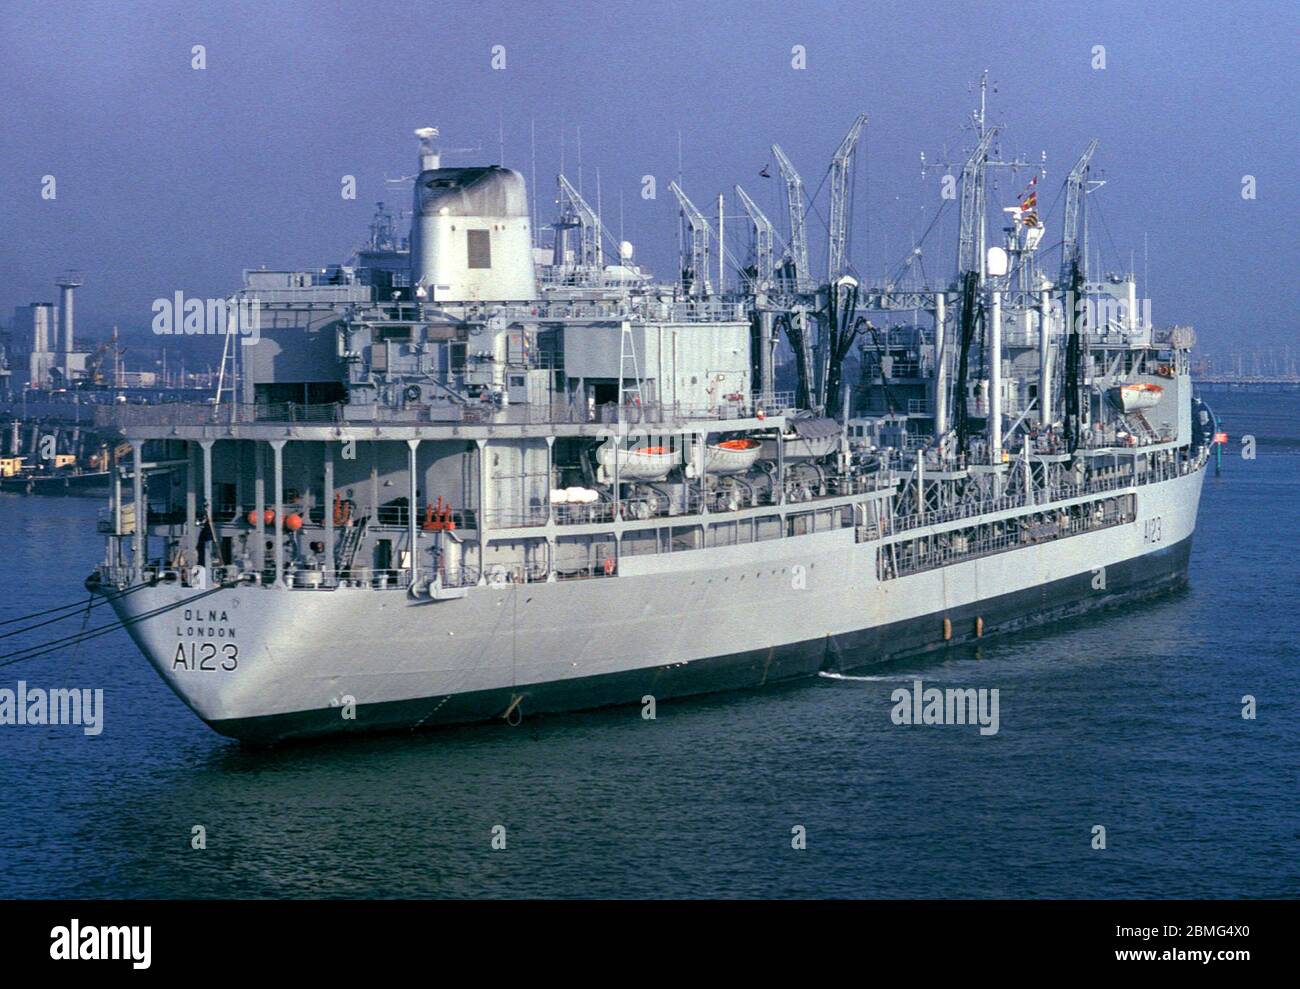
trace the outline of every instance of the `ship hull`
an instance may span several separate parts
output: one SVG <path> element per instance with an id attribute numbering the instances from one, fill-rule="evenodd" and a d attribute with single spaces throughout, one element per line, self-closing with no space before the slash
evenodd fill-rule
<path id="1" fill-rule="evenodd" d="M 124 619 L 170 605 L 172 611 L 130 625 L 130 633 L 161 675 L 200 717 L 221 734 L 257 743 L 357 731 L 392 730 L 601 707 L 768 685 L 832 671 L 849 671 L 1164 593 L 1185 583 L 1203 471 L 1136 488 L 1138 508 L 1135 522 L 997 553 L 890 580 L 877 578 L 876 543 L 855 543 L 852 529 L 676 554 L 623 558 L 616 578 L 476 588 L 459 600 L 416 599 L 398 591 L 296 591 L 237 586 L 208 595 L 171 585 L 136 591 L 113 605 Z M 193 658 L 208 642 L 217 647 L 206 669 Z M 222 669 L 222 656 L 232 644 L 238 655 L 234 669 Z"/>
<path id="2" fill-rule="evenodd" d="M 982 619 L 984 637 L 1036 626 L 1164 594 L 1186 584 L 1191 538 L 1174 547 L 1114 566 L 1115 591 L 1099 596 L 1070 577 L 1035 590 L 1016 592 L 957 609 L 851 633 L 652 668 L 582 677 L 571 680 L 360 705 L 355 719 L 344 721 L 336 708 L 212 721 L 209 726 L 226 736 L 261 744 L 334 734 L 342 730 L 393 730 L 481 722 L 511 716 L 514 703 L 520 716 L 610 707 L 713 693 L 757 688 L 831 672 L 852 673 L 891 660 L 976 641 L 976 621 Z M 943 639 L 944 617 L 954 626 L 951 640 Z"/>
<path id="3" fill-rule="evenodd" d="M 71 496 L 105 498 L 109 495 L 111 487 L 110 472 L 103 471 L 78 474 L 62 474 L 19 476 L 0 479 L 0 491 L 23 494 L 54 496 Z"/>

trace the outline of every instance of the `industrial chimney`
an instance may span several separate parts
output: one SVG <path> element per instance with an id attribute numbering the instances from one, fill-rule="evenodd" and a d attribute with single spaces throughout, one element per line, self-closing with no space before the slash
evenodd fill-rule
<path id="1" fill-rule="evenodd" d="M 73 333 L 74 329 L 73 290 L 84 283 L 80 272 L 68 270 L 56 280 L 56 284 L 61 290 L 60 316 L 61 322 L 60 340 L 56 343 L 54 349 L 62 352 L 61 365 L 65 383 L 71 381 L 71 355 L 74 349 Z"/>

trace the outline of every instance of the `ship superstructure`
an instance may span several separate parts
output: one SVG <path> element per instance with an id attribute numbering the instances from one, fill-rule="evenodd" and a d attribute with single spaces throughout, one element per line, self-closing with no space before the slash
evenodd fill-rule
<path id="1" fill-rule="evenodd" d="M 252 740 L 507 717 L 741 687 L 873 663 L 1157 592 L 1183 581 L 1213 420 L 1192 398 L 1188 328 L 1157 329 L 1139 316 L 1134 278 L 1090 276 L 1084 212 L 1093 142 L 1068 177 L 1061 264 L 1045 275 L 1035 183 L 1008 209 L 1001 237 L 988 237 L 985 195 L 995 132 L 979 113 L 975 147 L 961 172 L 959 273 L 944 285 L 869 285 L 853 271 L 848 252 L 852 165 L 865 116 L 856 118 L 829 167 L 830 219 L 825 272 L 810 267 L 803 182 L 783 150 L 772 148 L 787 194 L 786 237 L 742 188 L 734 190 L 753 245 L 746 259 L 727 248 L 724 207 L 711 219 L 674 183 L 682 227 L 681 271 L 669 284 L 653 279 L 566 177 L 559 176 L 550 245 L 540 248 L 522 175 L 502 167 L 443 167 L 432 128 L 423 130 L 408 236 L 383 207 L 353 262 L 312 272 L 248 271 L 240 298 L 260 314 L 256 345 L 229 334 L 217 402 L 206 405 L 112 409 L 133 448 L 132 467 L 115 473 L 105 561 L 93 577 L 160 674 L 198 715 L 222 733 Z M 788 391 L 776 387 L 784 354 L 795 371 Z"/>

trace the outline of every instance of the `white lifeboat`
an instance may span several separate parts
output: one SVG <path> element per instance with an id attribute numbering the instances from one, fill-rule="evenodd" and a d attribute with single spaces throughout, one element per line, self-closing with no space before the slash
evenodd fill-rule
<path id="1" fill-rule="evenodd" d="M 1114 387 L 1109 390 L 1109 398 L 1120 411 L 1127 413 L 1140 411 L 1154 407 L 1160 402 L 1164 390 L 1162 386 L 1151 383 L 1134 383 Z"/>
<path id="2" fill-rule="evenodd" d="M 738 438 L 719 442 L 708 446 L 706 452 L 706 470 L 711 473 L 720 474 L 734 474 L 747 472 L 758 459 L 762 452 L 762 442 L 752 438 Z"/>
<path id="3" fill-rule="evenodd" d="M 666 447 L 650 446 L 631 449 L 622 449 L 609 442 L 597 449 L 597 459 L 608 477 L 612 479 L 616 449 L 618 453 L 618 470 L 620 482 L 631 481 L 657 481 L 665 479 L 673 468 L 680 462 L 680 452 Z"/>

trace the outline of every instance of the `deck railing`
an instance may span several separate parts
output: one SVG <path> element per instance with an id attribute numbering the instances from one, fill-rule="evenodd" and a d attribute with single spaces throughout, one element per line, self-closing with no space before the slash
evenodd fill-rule
<path id="1" fill-rule="evenodd" d="M 611 403 L 591 406 L 578 401 L 500 405 L 493 402 L 408 406 L 283 403 L 261 404 L 221 404 L 175 403 L 152 405 L 116 405 L 95 407 L 95 425 L 121 428 L 140 427 L 225 426 L 234 424 L 369 425 L 461 424 L 474 425 L 621 424 L 629 426 L 671 426 L 706 420 L 731 420 L 783 414 L 793 410 L 793 396 L 787 392 L 764 396 L 724 396 L 712 403 L 679 403 L 658 401 Z"/>

